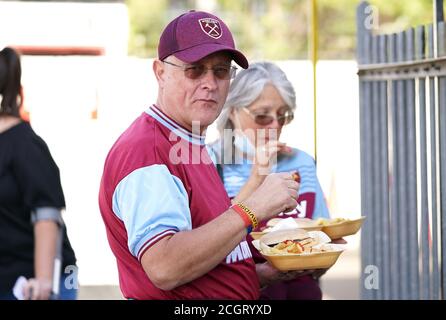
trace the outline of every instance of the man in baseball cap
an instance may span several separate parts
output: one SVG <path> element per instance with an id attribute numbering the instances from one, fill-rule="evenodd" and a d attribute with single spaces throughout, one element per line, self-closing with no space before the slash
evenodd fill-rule
<path id="1" fill-rule="evenodd" d="M 158 56 L 152 64 L 158 84 L 158 101 L 141 114 L 118 139 L 107 156 L 100 188 L 99 203 L 110 246 L 117 259 L 121 291 L 126 298 L 137 299 L 258 299 L 259 285 L 270 279 L 264 274 L 257 272 L 246 238 L 247 233 L 261 221 L 296 207 L 296 201 L 299 184 L 293 180 L 291 174 L 273 174 L 241 204 L 232 205 L 204 144 L 204 132 L 220 113 L 229 90 L 230 80 L 235 76 L 236 66 L 231 64 L 233 60 L 242 68 L 248 68 L 248 60 L 235 46 L 231 32 L 223 21 L 214 15 L 205 12 L 191 11 L 176 18 L 168 24 L 160 38 Z"/>

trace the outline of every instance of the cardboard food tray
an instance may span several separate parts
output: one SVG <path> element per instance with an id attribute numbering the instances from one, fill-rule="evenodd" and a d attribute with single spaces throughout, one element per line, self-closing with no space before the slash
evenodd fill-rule
<path id="1" fill-rule="evenodd" d="M 331 239 L 337 239 L 357 233 L 360 229 L 365 219 L 365 216 L 360 217 L 362 218 L 352 220 L 348 220 L 337 223 L 330 225 L 324 226 L 322 227 L 322 231 L 328 235 Z"/>
<path id="2" fill-rule="evenodd" d="M 340 255 L 344 251 L 328 251 L 324 252 L 309 254 L 299 254 L 291 255 L 293 254 L 283 255 L 271 255 L 263 254 L 263 257 L 272 265 L 277 269 L 281 271 L 303 270 L 320 269 L 326 269 L 330 267 L 335 264 Z"/>

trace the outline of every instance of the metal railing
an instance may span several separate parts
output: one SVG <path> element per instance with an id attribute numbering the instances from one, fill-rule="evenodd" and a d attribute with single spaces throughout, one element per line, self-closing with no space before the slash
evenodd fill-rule
<path id="1" fill-rule="evenodd" d="M 444 299 L 446 286 L 446 43 L 446 28 L 443 19 L 443 0 L 433 0 L 434 22 L 430 25 L 411 28 L 395 34 L 376 34 L 370 23 L 373 12 L 367 2 L 361 2 L 357 9 L 357 50 L 360 104 L 361 166 L 361 203 L 363 215 L 368 216 L 362 230 L 361 245 L 362 270 L 372 265 L 379 274 L 373 286 L 361 286 L 362 299 Z M 370 274 L 364 273 L 361 283 L 365 283 Z"/>

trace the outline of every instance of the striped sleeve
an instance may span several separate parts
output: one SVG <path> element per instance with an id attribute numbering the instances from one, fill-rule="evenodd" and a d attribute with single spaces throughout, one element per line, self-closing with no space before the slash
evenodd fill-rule
<path id="1" fill-rule="evenodd" d="M 145 251 L 158 241 L 167 236 L 172 235 L 178 232 L 192 229 L 188 195 L 181 180 L 177 177 L 171 174 L 165 165 L 153 165 L 141 168 L 132 172 L 119 182 L 115 190 L 113 196 L 113 212 L 124 224 L 127 232 L 128 240 L 128 247 L 131 253 L 140 260 Z"/>

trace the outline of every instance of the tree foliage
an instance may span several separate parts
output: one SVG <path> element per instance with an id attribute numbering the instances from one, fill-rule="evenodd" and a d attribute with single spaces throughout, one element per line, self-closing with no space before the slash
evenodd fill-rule
<path id="1" fill-rule="evenodd" d="M 220 17 L 228 24 L 234 35 L 238 47 L 252 59 L 304 59 L 308 58 L 309 39 L 311 20 L 311 0 L 189 0 L 185 1 L 177 0 L 127 0 L 131 24 L 131 32 L 129 47 L 130 54 L 149 57 L 156 57 L 156 49 L 160 35 L 164 27 L 172 18 L 189 9 L 202 9 L 204 4 Z M 347 59 L 354 58 L 356 38 L 356 10 L 359 0 L 318 0 L 319 36 L 319 51 L 321 59 Z M 379 32 L 387 33 L 400 31 L 411 26 L 430 23 L 432 19 L 432 0 L 371 0 L 368 2 L 378 10 Z"/>

